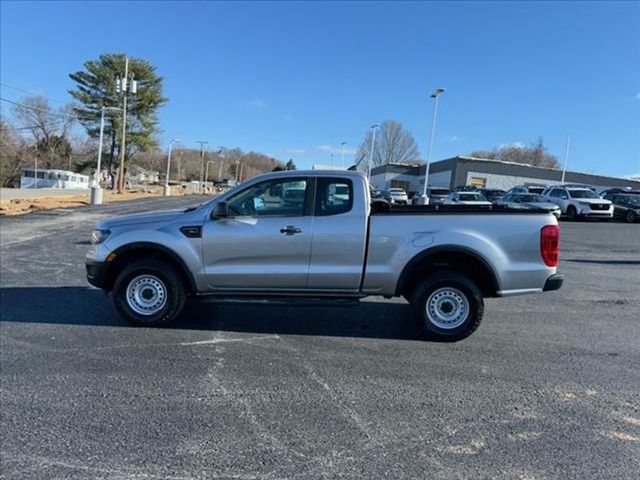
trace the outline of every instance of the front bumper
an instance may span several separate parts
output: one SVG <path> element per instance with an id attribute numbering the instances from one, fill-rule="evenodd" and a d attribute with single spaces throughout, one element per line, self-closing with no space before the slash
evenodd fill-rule
<path id="1" fill-rule="evenodd" d="M 563 274 L 554 274 L 547 278 L 545 282 L 543 289 L 544 292 L 557 290 L 561 288 L 563 284 L 564 278 Z"/>
<path id="2" fill-rule="evenodd" d="M 85 263 L 86 269 L 86 273 L 87 281 L 92 285 L 96 287 L 101 289 L 105 289 L 108 272 L 109 263 L 105 262 L 97 262 L 87 259 Z"/>

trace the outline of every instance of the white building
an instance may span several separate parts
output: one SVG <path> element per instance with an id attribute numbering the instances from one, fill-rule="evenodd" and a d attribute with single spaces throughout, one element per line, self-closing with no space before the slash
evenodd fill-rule
<path id="1" fill-rule="evenodd" d="M 446 188 L 451 189 L 457 186 L 472 185 L 480 188 L 499 189 L 506 190 L 517 185 L 534 185 L 543 186 L 561 182 L 562 170 L 533 166 L 496 160 L 460 156 L 430 163 L 428 188 Z M 372 168 L 371 181 L 373 186 L 380 189 L 401 188 L 408 192 L 423 190 L 426 165 L 415 166 L 400 164 L 387 164 Z M 618 187 L 640 189 L 640 182 L 627 179 L 577 172 L 567 171 L 565 178 L 566 183 L 586 184 L 601 188 Z"/>
<path id="2" fill-rule="evenodd" d="M 58 170 L 37 170 L 37 178 L 34 178 L 35 169 L 31 168 L 25 168 L 21 170 L 20 188 L 47 188 L 70 189 L 87 189 L 90 187 L 89 180 L 89 176 L 78 174 L 70 171 Z"/>

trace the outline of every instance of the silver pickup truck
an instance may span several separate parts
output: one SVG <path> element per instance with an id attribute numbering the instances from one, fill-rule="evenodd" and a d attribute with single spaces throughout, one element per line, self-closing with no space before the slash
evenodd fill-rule
<path id="1" fill-rule="evenodd" d="M 93 285 L 112 293 L 116 308 L 123 318 L 136 325 L 163 326 L 178 318 L 189 296 L 210 295 L 234 300 L 301 298 L 355 300 L 368 296 L 403 297 L 411 304 L 411 316 L 426 339 L 453 341 L 467 337 L 478 327 L 483 315 L 483 298 L 535 293 L 559 289 L 564 278 L 556 272 L 559 253 L 559 231 L 557 219 L 551 214 L 494 207 L 443 206 L 390 206 L 383 200 L 371 200 L 367 178 L 359 172 L 315 171 L 285 171 L 258 176 L 196 208 L 123 216 L 100 222 L 92 233 L 92 247 L 86 256 L 87 279 Z"/>

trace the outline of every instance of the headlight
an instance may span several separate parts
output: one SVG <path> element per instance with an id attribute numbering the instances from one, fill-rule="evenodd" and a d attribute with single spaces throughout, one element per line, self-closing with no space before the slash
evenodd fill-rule
<path id="1" fill-rule="evenodd" d="M 103 242 L 107 239 L 111 232 L 107 230 L 94 229 L 91 234 L 91 243 L 95 245 Z"/>

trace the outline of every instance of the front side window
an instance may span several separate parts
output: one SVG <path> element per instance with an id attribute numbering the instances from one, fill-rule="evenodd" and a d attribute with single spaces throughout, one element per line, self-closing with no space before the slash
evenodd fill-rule
<path id="1" fill-rule="evenodd" d="M 259 183 L 239 192 L 227 200 L 229 216 L 250 216 L 254 217 L 269 216 L 304 216 L 307 187 L 308 183 L 306 178 L 289 178 L 283 179 L 271 180 Z"/>
<path id="2" fill-rule="evenodd" d="M 318 178 L 317 182 L 315 212 L 316 216 L 336 215 L 349 212 L 352 208 L 353 204 L 353 185 L 351 180 L 340 178 Z"/>

